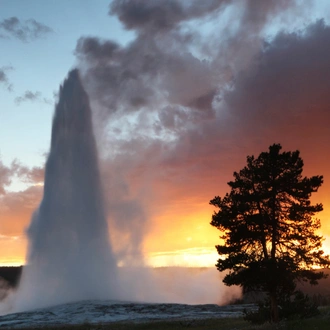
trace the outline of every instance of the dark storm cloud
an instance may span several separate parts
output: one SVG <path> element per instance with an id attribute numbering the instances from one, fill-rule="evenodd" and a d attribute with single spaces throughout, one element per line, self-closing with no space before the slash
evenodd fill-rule
<path id="1" fill-rule="evenodd" d="M 210 13 L 213 13 L 220 9 L 222 5 L 229 1 L 223 0 L 191 1 L 189 3 L 184 1 L 172 0 L 145 1 L 141 0 L 131 1 L 123 0 L 114 0 L 110 6 L 110 14 L 117 16 L 127 29 L 146 30 L 150 33 L 151 32 L 167 31 L 172 29 L 182 22 L 185 21 L 202 17 Z"/>
<path id="2" fill-rule="evenodd" d="M 52 101 L 46 98 L 42 97 L 42 96 L 41 92 L 38 91 L 34 92 L 27 90 L 23 95 L 15 98 L 15 101 L 17 105 L 19 105 L 23 102 L 29 101 L 33 102 L 36 101 L 43 102 L 51 105 Z"/>
<path id="3" fill-rule="evenodd" d="M 294 8 L 295 11 L 300 11 L 303 9 L 298 9 L 296 0 L 270 0 L 266 1 L 262 0 L 247 0 L 245 10 L 243 13 L 241 24 L 245 26 L 245 31 L 250 33 L 254 30 L 256 32 L 264 27 L 268 19 L 274 18 L 278 13 L 285 14 L 285 10 L 289 9 Z M 308 3 L 308 0 L 305 2 Z"/>
<path id="4" fill-rule="evenodd" d="M 141 37 L 125 48 L 120 47 L 112 42 L 100 40 L 96 38 L 81 38 L 77 43 L 76 53 L 87 70 L 85 76 L 85 81 L 94 100 L 101 104 L 109 114 L 122 111 L 126 112 L 144 109 L 156 110 L 162 102 L 169 102 L 202 111 L 211 111 L 211 103 L 216 91 L 212 77 L 211 68 L 207 62 L 195 58 L 184 48 L 178 52 L 170 49 L 163 51 L 162 41 Z"/>
<path id="5" fill-rule="evenodd" d="M 103 107 L 104 114 L 144 110 L 161 112 L 184 107 L 189 119 L 214 116 L 214 102 L 218 102 L 223 88 L 237 72 L 246 67 L 261 45 L 260 34 L 266 23 L 279 12 L 295 8 L 295 1 L 244 1 L 192 1 L 186 2 L 173 0 L 167 1 L 113 1 L 110 7 L 110 13 L 118 16 L 125 26 L 137 32 L 137 38 L 125 48 L 112 41 L 91 37 L 79 38 L 76 49 L 76 54 L 85 73 L 84 80 L 89 93 L 94 101 Z M 211 27 L 208 32 L 201 32 L 198 28 L 199 23 L 191 24 L 195 19 L 199 19 L 216 27 L 224 10 L 231 7 L 230 15 L 236 23 L 221 29 L 215 38 Z"/>
<path id="6" fill-rule="evenodd" d="M 127 48 L 122 48 L 110 41 L 104 41 L 97 38 L 81 38 L 77 43 L 76 53 L 81 60 L 89 66 L 88 71 L 85 77 L 90 84 L 91 92 L 99 102 L 107 108 L 110 113 L 118 111 L 124 108 L 127 111 L 138 109 L 143 106 L 152 105 L 156 98 L 154 91 L 154 83 L 153 79 L 156 73 L 155 70 L 161 66 L 163 61 L 163 56 L 157 49 L 157 45 L 150 45 L 149 40 L 140 41 L 132 44 Z M 159 53 L 159 57 L 156 59 L 148 54 L 150 50 L 152 54 Z"/>
<path id="7" fill-rule="evenodd" d="M 134 111 L 142 109 L 149 109 L 153 111 L 160 107 L 160 103 L 169 103 L 207 112 L 212 112 L 211 102 L 217 90 L 212 79 L 212 69 L 207 62 L 193 56 L 188 48 L 194 43 L 194 36 L 189 32 L 176 31 L 177 25 L 182 22 L 214 13 L 222 6 L 223 1 L 209 1 L 205 2 L 195 1 L 185 4 L 179 1 L 144 2 L 140 1 L 114 1 L 111 6 L 111 13 L 118 15 L 125 25 L 132 29 L 137 29 L 138 33 L 136 40 L 126 47 L 122 47 L 111 41 L 88 37 L 79 39 L 75 52 L 87 70 L 85 77 L 92 97 L 96 100 L 110 113 L 121 111 Z M 156 37 L 156 30 L 167 30 L 160 36 Z"/>
<path id="8" fill-rule="evenodd" d="M 251 60 L 259 50 L 262 44 L 264 36 L 264 29 L 270 25 L 274 19 L 281 17 L 281 22 L 294 22 L 299 17 L 303 17 L 308 8 L 309 1 L 306 1 L 304 6 L 298 5 L 297 0 L 271 0 L 267 1 L 261 0 L 249 0 L 243 1 L 235 0 L 228 3 L 228 8 L 232 8 L 231 18 L 224 30 L 219 32 L 213 39 L 206 42 L 204 47 L 214 56 L 214 64 L 222 73 L 227 75 L 231 80 L 239 72 L 246 69 L 250 64 Z M 222 41 L 217 44 L 217 39 Z"/>
<path id="9" fill-rule="evenodd" d="M 125 47 L 111 41 L 88 37 L 79 39 L 76 50 L 84 76 L 84 83 L 91 97 L 96 115 L 102 112 L 102 120 L 112 126 L 116 120 L 120 123 L 107 132 L 109 141 L 100 143 L 104 158 L 108 158 L 104 165 L 104 173 L 111 170 L 111 175 L 104 174 L 106 178 L 118 177 L 109 191 L 109 205 L 114 204 L 120 211 L 122 199 L 130 201 L 133 216 L 135 206 L 143 218 L 138 237 L 139 246 L 150 220 L 163 209 L 189 201 L 192 209 L 199 203 L 207 204 L 209 199 L 225 190 L 234 170 L 244 166 L 245 156 L 266 150 L 269 145 L 275 142 L 282 143 L 284 148 L 300 148 L 309 139 L 315 143 L 319 135 L 311 139 L 311 131 L 317 131 L 316 118 L 323 119 L 321 129 L 327 140 L 329 135 L 325 130 L 326 114 L 320 114 L 319 107 L 323 107 L 323 98 L 329 105 L 325 91 L 327 86 L 328 52 L 327 27 L 318 22 L 297 33 L 282 32 L 265 40 L 264 31 L 274 19 L 294 19 L 296 13 L 303 14 L 308 6 L 296 7 L 296 1 L 252 1 L 218 1 L 216 6 L 213 1 L 114 1 L 110 12 L 117 15 L 127 28 L 135 30 L 137 38 Z M 302 116 L 299 109 L 306 109 L 314 103 L 310 100 L 315 100 L 313 120 L 308 120 L 308 111 Z M 197 18 L 213 27 L 201 32 L 198 25 L 192 24 L 192 20 Z M 132 113 L 136 121 L 125 127 L 121 126 Z M 129 214 L 113 214 L 114 219 L 127 219 Z M 129 228 L 133 228 L 140 221 L 132 216 Z M 198 16 L 192 8 L 199 5 L 203 8 Z M 124 181 L 127 194 L 119 194 Z M 172 17 L 169 13 L 175 8 L 179 8 Z M 221 25 L 222 20 L 228 21 L 228 26 Z M 164 14 L 161 19 L 156 19 L 160 13 Z"/>
<path id="10" fill-rule="evenodd" d="M 226 95 L 225 100 L 234 116 L 239 118 L 248 112 L 250 115 L 246 117 L 245 125 L 258 126 L 261 122 L 263 126 L 275 127 L 285 125 L 298 126 L 298 123 L 308 120 L 310 125 L 318 116 L 327 116 L 330 120 L 328 108 L 330 97 L 328 90 L 330 83 L 330 28 L 321 20 L 301 31 L 292 33 L 281 32 L 269 43 L 265 43 L 263 49 L 256 58 L 253 65 L 249 69 L 237 76 L 234 89 Z"/>
<path id="11" fill-rule="evenodd" d="M 43 37 L 48 34 L 54 32 L 51 28 L 33 19 L 22 21 L 16 17 L 11 17 L 0 21 L 0 30 L 2 37 L 7 38 L 11 37 L 16 38 L 24 42 L 29 42 L 39 38 Z"/>
<path id="12" fill-rule="evenodd" d="M 238 0 L 207 0 L 203 1 L 195 0 L 190 1 L 170 0 L 147 1 L 143 0 L 114 0 L 110 6 L 110 15 L 116 15 L 126 28 L 140 31 L 143 30 L 148 31 L 153 33 L 163 31 L 165 32 L 172 29 L 177 28 L 180 23 L 200 18 L 205 19 L 210 13 L 214 19 L 217 14 L 218 18 L 222 10 L 231 5 L 243 7 L 243 14 L 240 24 L 247 24 L 262 27 L 265 23 L 268 17 L 293 6 L 296 4 L 296 0 L 245 0 L 243 3 Z"/>
<path id="13" fill-rule="evenodd" d="M 225 184 L 231 177 L 232 171 L 240 169 L 244 164 L 245 155 L 257 154 L 274 142 L 282 143 L 285 150 L 301 150 L 303 157 L 309 165 L 309 171 L 313 173 L 327 173 L 328 156 L 324 154 L 330 143 L 329 125 L 330 121 L 330 114 L 329 110 L 330 96 L 328 89 L 330 85 L 330 26 L 325 25 L 323 21 L 319 21 L 298 32 L 291 33 L 281 32 L 264 46 L 255 57 L 253 62 L 247 69 L 236 76 L 231 90 L 224 93 L 219 114 L 212 120 L 200 121 L 200 125 L 181 132 L 180 137 L 171 150 L 159 154 L 160 165 L 158 169 L 171 169 L 171 175 L 162 183 L 166 186 L 171 185 L 186 192 L 193 191 L 196 195 L 225 188 Z M 182 185 L 176 185 L 177 180 L 181 180 Z"/>
<path id="14" fill-rule="evenodd" d="M 189 121 L 190 113 L 188 113 L 184 107 L 176 106 L 167 106 L 160 112 L 159 117 L 161 127 L 168 129 L 173 130 L 173 131 L 180 127 L 184 126 L 185 122 Z"/>
<path id="15" fill-rule="evenodd" d="M 12 91 L 12 85 L 9 80 L 8 75 L 8 71 L 14 70 L 12 66 L 2 66 L 4 67 L 0 67 L 0 84 L 2 84 L 8 91 Z"/>
<path id="16" fill-rule="evenodd" d="M 223 153 L 228 157 L 231 148 L 235 154 L 238 147 L 255 149 L 257 145 L 264 148 L 275 141 L 284 141 L 291 145 L 297 144 L 296 148 L 300 147 L 307 148 L 318 141 L 324 145 L 327 140 L 330 144 L 330 135 L 328 129 L 330 118 L 329 106 L 330 102 L 330 95 L 328 91 L 330 84 L 330 27 L 321 20 L 316 22 L 297 32 L 289 33 L 284 31 L 277 34 L 272 40 L 268 40 L 255 56 L 250 66 L 235 77 L 230 89 L 224 92 L 222 101 L 217 115 L 213 120 L 201 121 L 199 126 L 182 132 L 179 139 L 167 160 L 168 165 L 179 167 L 183 170 L 189 163 L 194 164 L 200 163 L 203 168 L 201 160 L 205 160 L 205 166 L 203 171 L 212 170 L 215 156 L 220 163 Z M 161 117 L 162 124 L 166 126 L 173 125 L 174 118 L 177 114 L 177 109 L 171 109 L 172 116 L 166 115 Z M 193 144 L 193 152 L 188 151 Z"/>
<path id="17" fill-rule="evenodd" d="M 78 40 L 77 47 L 76 51 L 78 56 L 83 56 L 84 59 L 93 62 L 91 63 L 96 63 L 100 61 L 105 63 L 109 61 L 118 61 L 121 53 L 119 44 L 110 40 L 102 41 L 96 38 L 89 37 L 91 38 L 81 38 Z"/>

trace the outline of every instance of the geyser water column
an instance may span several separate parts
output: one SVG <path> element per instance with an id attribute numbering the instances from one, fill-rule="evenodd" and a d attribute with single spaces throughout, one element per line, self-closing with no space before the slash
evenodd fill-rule
<path id="1" fill-rule="evenodd" d="M 78 70 L 73 70 L 60 88 L 59 100 L 56 106 L 53 121 L 50 151 L 45 170 L 44 193 L 42 202 L 32 217 L 31 223 L 27 231 L 29 242 L 29 247 L 26 266 L 23 271 L 21 282 L 14 301 L 14 310 L 23 310 L 83 299 L 111 299 L 116 298 L 116 264 L 111 249 L 108 236 L 108 230 L 101 186 L 96 145 L 92 127 L 91 112 L 88 97 L 81 83 Z"/>

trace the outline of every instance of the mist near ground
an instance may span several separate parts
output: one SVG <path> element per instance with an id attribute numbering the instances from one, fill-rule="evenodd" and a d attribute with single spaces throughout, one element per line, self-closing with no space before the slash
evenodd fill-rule
<path id="1" fill-rule="evenodd" d="M 151 268 L 147 267 L 120 267 L 117 269 L 118 279 L 118 295 L 115 300 L 113 296 L 103 296 L 101 300 L 112 300 L 120 302 L 149 303 L 172 303 L 196 305 L 201 304 L 214 304 L 223 305 L 234 303 L 237 299 L 241 298 L 241 288 L 237 287 L 226 287 L 222 282 L 223 274 L 219 273 L 216 268 L 170 267 Z M 41 295 L 39 300 L 32 301 L 28 301 L 28 297 L 20 297 L 21 301 L 26 301 L 25 305 L 16 306 L 17 294 L 23 294 L 10 286 L 3 280 L 0 286 L 1 299 L 4 299 L 0 303 L 0 315 L 4 314 L 30 310 L 58 305 L 63 303 L 80 301 L 82 299 L 72 299 L 72 293 L 69 288 L 65 295 L 61 290 L 59 295 L 54 293 L 51 277 L 48 283 L 49 288 L 45 288 L 44 295 Z M 98 280 L 99 273 L 95 268 L 94 281 Z M 46 292 L 53 292 L 53 299 L 49 299 L 49 294 Z M 49 301 L 44 301 L 46 296 Z M 84 285 L 88 288 L 88 282 Z M 40 289 L 36 292 L 40 295 Z"/>
<path id="2" fill-rule="evenodd" d="M 120 296 L 122 300 L 144 302 L 167 303 L 196 304 L 216 304 L 223 305 L 231 303 L 240 298 L 242 292 L 240 287 L 227 287 L 222 282 L 224 275 L 219 272 L 216 268 L 170 267 L 153 268 L 143 267 L 123 267 L 118 269 L 119 281 L 121 285 L 121 291 Z"/>

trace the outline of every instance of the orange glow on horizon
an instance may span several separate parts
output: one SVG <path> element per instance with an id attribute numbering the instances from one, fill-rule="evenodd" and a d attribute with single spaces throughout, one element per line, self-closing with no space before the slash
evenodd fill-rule
<path id="1" fill-rule="evenodd" d="M 148 225 L 148 230 L 144 238 L 142 250 L 145 264 L 152 267 L 181 266 L 192 267 L 214 267 L 218 257 L 215 247 L 219 242 L 220 232 L 209 224 L 214 209 L 206 203 L 197 203 L 196 200 L 192 204 L 186 203 L 183 208 L 181 203 L 173 203 L 164 211 L 157 215 L 153 216 Z M 31 208 L 25 209 L 25 213 L 8 214 L 7 225 L 1 229 L 7 233 L 0 235 L 0 241 L 1 245 L 0 254 L 0 265 L 7 266 L 24 264 L 27 247 L 27 239 L 25 238 L 24 231 L 28 224 L 31 214 Z M 326 254 L 330 254 L 330 209 L 325 201 L 328 195 L 327 191 L 323 190 L 313 196 L 313 203 L 318 202 L 322 202 L 325 210 L 316 215 L 321 221 L 322 226 L 319 232 L 325 239 L 323 243 L 323 249 Z M 21 216 L 24 220 L 18 218 Z"/>

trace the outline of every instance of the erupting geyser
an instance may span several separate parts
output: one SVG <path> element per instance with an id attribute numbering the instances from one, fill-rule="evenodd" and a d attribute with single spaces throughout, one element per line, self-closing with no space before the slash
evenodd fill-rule
<path id="1" fill-rule="evenodd" d="M 32 217 L 31 223 L 27 231 L 29 242 L 27 260 L 18 289 L 7 297 L 0 305 L 0 314 L 22 311 L 82 300 L 99 299 L 147 302 L 168 302 L 200 304 L 207 303 L 223 303 L 240 296 L 240 289 L 227 289 L 222 286 L 220 275 L 215 268 L 195 272 L 183 269 L 151 270 L 146 267 L 123 267 L 117 269 L 115 257 L 110 245 L 108 228 L 101 185 L 96 145 L 92 127 L 91 111 L 88 97 L 82 85 L 78 70 L 72 70 L 60 89 L 59 100 L 56 106 L 53 121 L 50 151 L 45 169 L 44 192 L 42 202 Z"/>
<path id="2" fill-rule="evenodd" d="M 107 224 L 99 173 L 97 151 L 92 126 L 90 105 L 88 97 L 81 83 L 78 70 L 73 70 L 60 88 L 59 100 L 55 110 L 53 121 L 50 153 L 46 164 L 43 200 L 33 216 L 28 230 L 29 246 L 29 252 L 19 288 L 14 299 L 14 310 L 23 310 L 72 301 L 87 299 L 112 299 L 116 297 L 116 265 L 109 241 Z"/>

